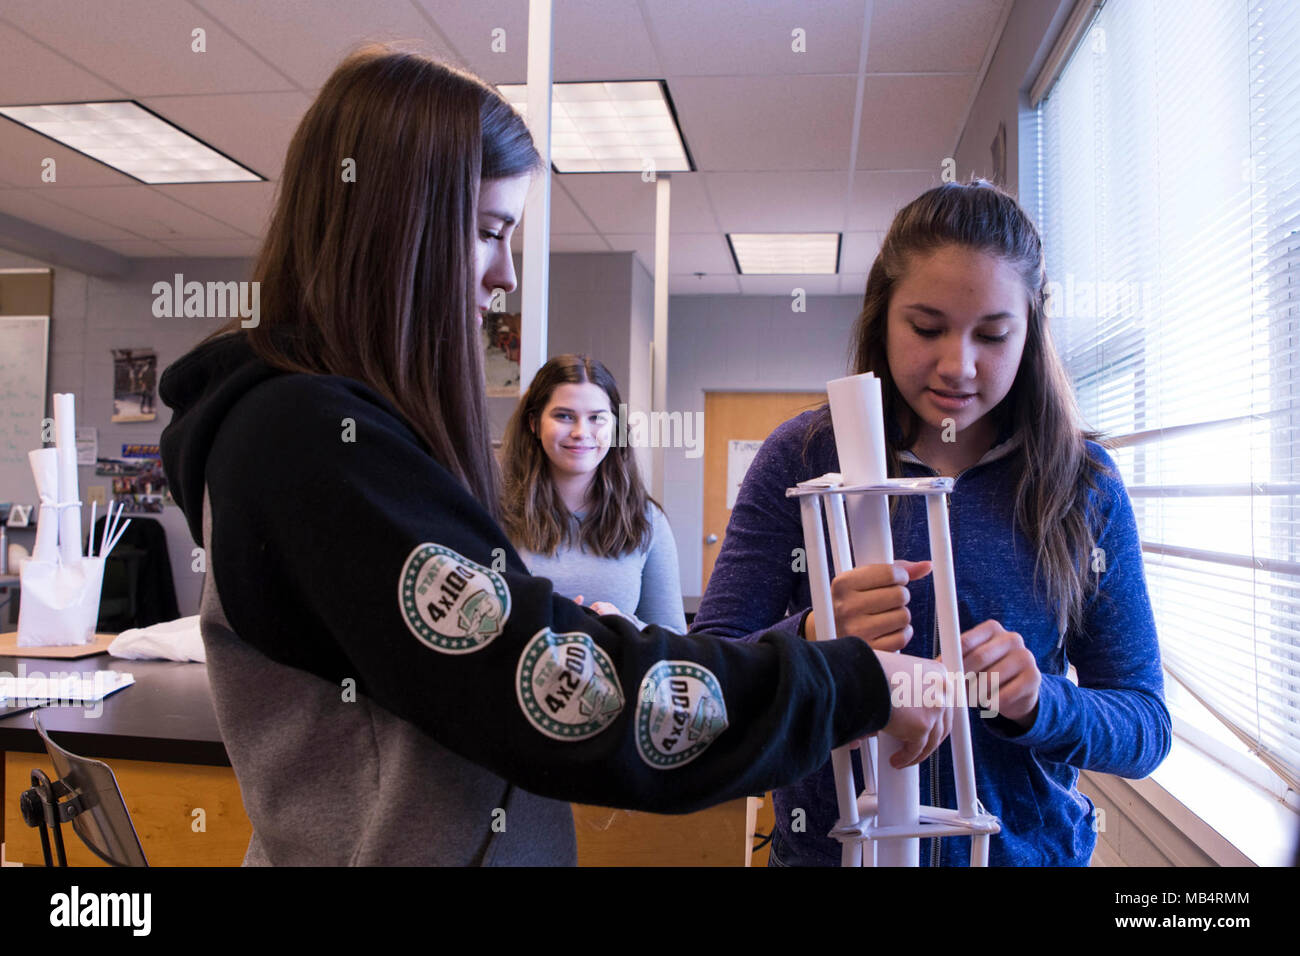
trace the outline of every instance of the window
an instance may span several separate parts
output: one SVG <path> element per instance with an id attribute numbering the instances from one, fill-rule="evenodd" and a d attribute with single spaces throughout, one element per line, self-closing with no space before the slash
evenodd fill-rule
<path id="1" fill-rule="evenodd" d="M 1038 217 L 1045 241 L 1054 337 L 1074 380 L 1085 421 L 1120 442 L 1114 453 L 1132 497 L 1166 669 L 1296 789 L 1300 789 L 1300 464 L 1296 431 L 1300 428 L 1300 57 L 1300 5 L 1286 0 L 1111 0 L 1094 18 L 1038 111 Z"/>

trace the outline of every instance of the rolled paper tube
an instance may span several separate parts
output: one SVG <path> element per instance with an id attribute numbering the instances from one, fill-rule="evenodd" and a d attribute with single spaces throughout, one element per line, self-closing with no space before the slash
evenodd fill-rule
<path id="1" fill-rule="evenodd" d="M 846 485 L 881 483 L 888 477 L 885 453 L 883 405 L 880 380 L 868 373 L 828 381 L 827 391 L 841 473 Z M 889 760 L 901 745 L 897 739 L 881 734 L 878 746 L 877 784 L 879 795 L 877 820 L 880 827 L 903 826 L 914 828 L 919 824 L 919 767 L 895 769 Z M 892 535 L 889 522 L 888 499 L 885 495 L 851 495 L 846 503 L 855 566 L 893 563 Z M 876 859 L 879 866 L 917 866 L 919 862 L 919 840 L 913 837 L 879 840 Z"/>
<path id="2" fill-rule="evenodd" d="M 53 448 L 43 448 L 29 452 L 29 459 L 41 504 L 38 514 L 37 533 L 32 560 L 57 563 L 58 553 L 59 514 L 56 505 L 58 498 L 58 472 L 57 451 Z"/>
<path id="3" fill-rule="evenodd" d="M 56 449 L 58 453 L 59 534 L 59 553 L 65 566 L 77 565 L 82 558 L 81 547 L 81 519 L 76 458 L 75 423 L 75 396 L 71 393 L 56 393 L 54 397 Z"/>

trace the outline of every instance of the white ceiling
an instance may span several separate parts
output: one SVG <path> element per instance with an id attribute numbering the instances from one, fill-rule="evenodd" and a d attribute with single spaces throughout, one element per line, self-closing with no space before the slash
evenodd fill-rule
<path id="1" fill-rule="evenodd" d="M 844 232 L 840 275 L 801 281 L 810 294 L 859 294 L 881 233 L 900 204 L 939 181 L 940 163 L 953 153 L 980 78 L 999 37 L 1011 0 L 681 0 L 554 0 L 555 80 L 665 79 L 698 171 L 672 175 L 670 266 L 672 293 L 789 294 L 789 278 L 738 277 L 723 234 L 729 231 Z M 492 84 L 526 81 L 527 0 L 14 0 L 5 0 L 0 12 L 0 105 L 133 98 L 271 180 L 270 183 L 146 186 L 8 121 L 0 118 L 0 213 L 128 257 L 254 255 L 289 140 L 315 92 L 344 53 L 367 39 L 394 40 L 472 70 Z M 555 175 L 552 192 L 552 251 L 634 251 L 653 273 L 654 187 L 635 174 Z M 39 179 L 45 156 L 57 161 L 57 183 Z M 207 52 L 191 52 L 191 30 L 205 28 Z M 807 53 L 791 50 L 794 28 L 805 30 Z M 505 29 L 506 51 L 491 51 L 494 28 Z M 859 79 L 864 80 L 857 143 L 853 143 Z"/>

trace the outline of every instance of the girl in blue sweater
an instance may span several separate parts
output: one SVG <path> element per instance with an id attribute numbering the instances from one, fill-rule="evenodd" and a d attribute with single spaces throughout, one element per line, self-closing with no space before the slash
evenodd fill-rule
<path id="1" fill-rule="evenodd" d="M 853 346 L 853 373 L 873 372 L 882 382 L 889 477 L 954 476 L 950 510 L 964 666 L 994 697 L 993 706 L 970 712 L 978 794 L 1003 825 L 989 848 L 992 865 L 1088 865 L 1096 840 L 1093 804 L 1075 788 L 1079 768 L 1137 778 L 1152 772 L 1170 750 L 1171 722 L 1164 702 L 1160 655 L 1132 507 L 1113 460 L 1081 422 L 1068 377 L 1049 336 L 1041 239 L 1016 201 L 987 183 L 946 184 L 924 193 L 897 214 L 870 272 Z M 783 492 L 800 481 L 840 469 L 828 412 L 824 407 L 784 423 L 766 440 L 743 482 L 721 552 L 692 628 L 750 641 L 771 626 L 814 640 L 817 622 L 811 612 L 798 505 Z M 877 648 L 933 658 L 939 651 L 928 560 L 856 568 L 835 578 L 832 589 L 838 633 L 860 636 Z M 840 846 L 827 836 L 838 816 L 829 760 L 816 774 L 775 793 L 776 830 L 771 856 L 772 865 L 837 865 Z M 922 560 L 929 550 L 923 499 L 905 496 L 890 501 L 894 554 Z M 948 742 L 919 768 L 923 803 L 957 806 Z M 970 840 L 959 838 L 921 841 L 922 865 L 968 865 Z"/>

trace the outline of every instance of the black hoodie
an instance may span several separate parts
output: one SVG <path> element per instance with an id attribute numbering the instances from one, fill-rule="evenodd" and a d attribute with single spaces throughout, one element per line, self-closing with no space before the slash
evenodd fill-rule
<path id="1" fill-rule="evenodd" d="M 159 393 L 175 414 L 162 436 L 162 459 L 175 498 L 208 559 L 201 619 L 217 713 L 255 832 L 247 862 L 572 862 L 573 833 L 566 800 L 658 812 L 685 812 L 797 781 L 823 765 L 831 748 L 883 727 L 890 711 L 888 686 L 873 651 L 857 638 L 813 644 L 774 631 L 753 645 L 650 627 L 640 632 L 620 616 L 597 617 L 531 575 L 489 513 L 431 454 L 397 410 L 369 387 L 344 377 L 284 373 L 261 362 L 239 332 L 198 347 L 165 371 Z"/>

